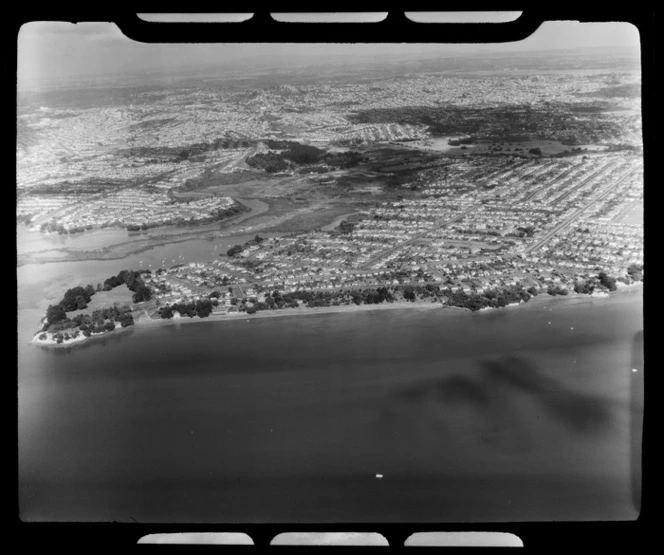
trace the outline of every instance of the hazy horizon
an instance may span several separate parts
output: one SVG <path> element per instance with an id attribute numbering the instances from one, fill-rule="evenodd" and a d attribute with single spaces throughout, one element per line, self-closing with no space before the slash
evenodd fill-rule
<path id="1" fill-rule="evenodd" d="M 373 62 L 383 64 L 388 61 L 396 62 L 417 59 L 468 57 L 489 57 L 539 55 L 554 51 L 565 53 L 602 49 L 639 56 L 638 30 L 629 23 L 583 23 L 566 21 L 544 23 L 529 37 L 521 41 L 496 44 L 428 44 L 412 43 L 390 44 L 291 43 L 147 44 L 131 40 L 113 23 L 32 22 L 24 25 L 18 34 L 17 81 L 19 88 L 50 83 L 63 83 L 78 79 L 118 77 L 124 75 L 173 73 L 222 64 L 230 67 L 239 63 L 251 64 L 250 71 L 258 65 L 274 64 L 275 69 L 324 63 Z"/>

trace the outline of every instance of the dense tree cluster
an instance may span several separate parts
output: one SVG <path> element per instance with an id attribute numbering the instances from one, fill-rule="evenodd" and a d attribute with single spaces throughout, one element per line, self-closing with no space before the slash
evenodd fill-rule
<path id="1" fill-rule="evenodd" d="M 306 166 L 298 167 L 297 173 L 302 174 L 313 174 L 311 173 L 319 174 L 328 173 L 331 169 L 330 167 L 323 165 L 310 165 Z M 329 179 L 331 178 L 326 178 Z"/>
<path id="2" fill-rule="evenodd" d="M 244 247 L 241 245 L 234 245 L 227 250 L 227 256 L 232 257 L 238 254 L 244 250 Z"/>
<path id="3" fill-rule="evenodd" d="M 412 286 L 408 286 L 404 288 L 403 292 L 403 296 L 406 300 L 415 302 L 416 298 L 416 294 L 414 289 Z"/>
<path id="4" fill-rule="evenodd" d="M 476 141 L 473 137 L 463 137 L 465 138 L 460 138 L 454 139 L 452 138 L 448 140 L 448 144 L 451 146 L 456 146 L 463 145 L 472 144 Z"/>
<path id="5" fill-rule="evenodd" d="M 134 303 L 143 302 L 152 299 L 152 290 L 146 285 L 141 276 L 142 274 L 151 272 L 148 270 L 135 271 L 127 270 L 123 270 L 116 276 L 111 276 L 105 280 L 102 289 L 107 291 L 124 284 L 134 293 L 132 299 Z"/>
<path id="6" fill-rule="evenodd" d="M 346 234 L 351 233 L 355 226 L 355 224 L 346 220 L 342 220 L 339 225 L 339 228 L 340 232 Z"/>
<path id="7" fill-rule="evenodd" d="M 319 161 L 325 152 L 317 147 L 296 143 L 292 144 L 281 154 L 285 159 L 290 161 L 297 165 L 313 164 Z"/>
<path id="8" fill-rule="evenodd" d="M 296 291 L 281 295 L 277 292 L 266 295 L 265 301 L 252 303 L 253 308 L 258 311 L 263 310 L 294 307 L 299 306 L 299 302 L 308 307 L 323 307 L 344 305 L 379 304 L 386 302 L 393 302 L 401 298 L 413 302 L 418 300 L 425 301 L 438 302 L 438 298 L 444 298 L 448 305 L 477 310 L 487 307 L 500 307 L 512 303 L 529 300 L 532 294 L 519 286 L 497 290 L 490 290 L 483 293 L 466 293 L 462 291 L 442 290 L 437 285 L 431 284 L 424 285 L 406 285 L 348 290 L 302 291 Z M 245 309 L 243 300 L 240 304 L 240 310 Z"/>
<path id="9" fill-rule="evenodd" d="M 364 161 L 364 157 L 360 153 L 353 151 L 346 151 L 348 152 L 330 153 L 326 154 L 323 158 L 323 160 L 327 165 L 345 169 L 357 166 L 359 164 Z"/>
<path id="10" fill-rule="evenodd" d="M 82 314 L 76 316 L 73 320 L 74 324 L 78 327 L 85 336 L 89 336 L 93 333 L 99 333 L 111 331 L 116 328 L 115 322 L 121 323 L 121 327 L 127 327 L 134 324 L 133 315 L 129 306 L 120 307 L 116 305 L 111 307 L 100 309 L 93 311 L 92 315 Z"/>
<path id="11" fill-rule="evenodd" d="M 65 311 L 69 311 L 78 310 L 86 308 L 91 299 L 91 297 L 95 292 L 93 285 L 87 285 L 85 288 L 80 286 L 75 287 L 67 290 L 63 298 L 59 303 Z"/>
<path id="12" fill-rule="evenodd" d="M 454 291 L 448 289 L 441 292 L 441 296 L 445 297 L 448 305 L 469 309 L 475 311 L 485 308 L 495 308 L 504 307 L 510 304 L 522 302 L 526 302 L 533 296 L 524 288 L 518 285 L 499 289 L 491 289 L 481 293 L 476 292 Z"/>
<path id="13" fill-rule="evenodd" d="M 574 292 L 581 294 L 592 294 L 598 289 L 602 290 L 615 291 L 617 288 L 617 281 L 615 277 L 610 276 L 604 271 L 600 271 L 595 277 L 591 277 L 585 280 L 577 280 L 574 284 Z"/>
<path id="14" fill-rule="evenodd" d="M 517 228 L 517 235 L 520 237 L 531 237 L 535 234 L 535 230 L 534 226 L 520 226 L 518 227 Z"/>
<path id="15" fill-rule="evenodd" d="M 56 325 L 64 329 L 71 326 L 67 326 L 67 319 L 66 312 L 85 309 L 96 291 L 92 285 L 87 285 L 86 287 L 78 286 L 67 290 L 64 295 L 62 300 L 55 305 L 49 305 L 46 312 L 46 328 Z"/>
<path id="16" fill-rule="evenodd" d="M 380 304 L 384 302 L 391 302 L 395 300 L 393 293 L 385 287 L 358 289 L 347 291 L 322 291 L 312 292 L 304 291 L 291 293 L 296 300 L 301 300 L 309 307 L 347 305 L 354 304 L 358 305 L 363 304 Z M 290 300 L 289 296 L 283 296 L 288 301 Z"/>
<path id="17" fill-rule="evenodd" d="M 562 295 L 568 295 L 570 291 L 566 288 L 558 284 L 554 284 L 556 285 L 549 285 L 547 288 L 547 292 L 548 294 L 553 296 Z"/>
<path id="18" fill-rule="evenodd" d="M 598 275 L 599 283 L 610 291 L 615 291 L 617 288 L 616 283 L 616 279 L 606 274 L 606 272 L 602 271 Z"/>
<path id="19" fill-rule="evenodd" d="M 127 327 L 134 324 L 133 315 L 129 306 L 112 306 L 112 307 L 100 309 L 93 311 L 92 315 L 86 314 L 79 314 L 72 318 L 65 317 L 53 322 L 48 321 L 42 330 L 52 333 L 57 342 L 60 343 L 78 335 L 79 332 L 88 337 L 93 334 L 97 334 L 114 330 L 116 327 L 116 322 L 120 323 L 121 327 Z M 39 338 L 46 339 L 45 334 L 41 334 Z"/>
<path id="20" fill-rule="evenodd" d="M 53 333 L 62 331 L 77 327 L 75 323 L 72 319 L 66 317 L 52 323 L 48 321 L 45 324 L 42 329 L 42 331 L 47 331 Z"/>
<path id="21" fill-rule="evenodd" d="M 211 313 L 213 308 L 213 301 L 208 298 L 206 299 L 200 299 L 196 301 L 175 303 L 171 305 L 162 306 L 159 313 L 162 319 L 171 319 L 176 311 L 183 316 L 187 316 L 191 318 L 195 316 L 202 318 L 208 317 Z"/>
<path id="22" fill-rule="evenodd" d="M 46 316 L 47 324 L 51 325 L 66 319 L 66 313 L 64 309 L 59 303 L 55 305 L 49 305 L 46 312 Z"/>
<path id="23" fill-rule="evenodd" d="M 276 173 L 285 171 L 291 167 L 291 166 L 282 155 L 274 152 L 261 153 L 259 152 L 253 156 L 247 157 L 246 162 L 248 165 L 258 169 L 261 169 L 269 173 Z"/>
<path id="24" fill-rule="evenodd" d="M 261 236 L 257 234 L 254 238 L 244 243 L 244 245 L 235 245 L 230 248 L 226 251 L 227 256 L 232 257 L 241 252 L 246 248 L 252 246 L 259 245 L 265 240 Z"/>
<path id="25" fill-rule="evenodd" d="M 585 281 L 576 281 L 573 288 L 575 293 L 582 294 L 592 294 L 595 289 L 595 285 L 590 279 Z"/>
<path id="26" fill-rule="evenodd" d="M 638 281 L 643 281 L 643 264 L 634 264 L 630 265 L 627 269 L 627 273 L 633 280 Z"/>
<path id="27" fill-rule="evenodd" d="M 120 151 L 120 154 L 130 158 L 147 158 L 153 163 L 167 160 L 177 162 L 183 162 L 193 158 L 202 156 L 212 151 L 222 149 L 250 148 L 256 144 L 256 140 L 225 137 L 227 138 L 218 138 L 214 141 L 197 143 L 191 144 L 184 147 L 168 146 L 149 146 L 133 147 Z"/>

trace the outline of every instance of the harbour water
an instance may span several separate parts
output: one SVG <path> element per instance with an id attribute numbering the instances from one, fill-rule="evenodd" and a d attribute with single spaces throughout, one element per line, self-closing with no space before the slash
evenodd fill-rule
<path id="1" fill-rule="evenodd" d="M 178 522 L 307 522 L 583 520 L 635 519 L 638 515 L 642 386 L 642 290 L 638 288 L 603 298 L 554 298 L 543 295 L 522 306 L 474 314 L 462 311 L 401 309 L 345 314 L 316 314 L 139 328 L 68 349 L 48 350 L 27 344 L 39 309 L 25 300 L 19 315 L 19 456 L 21 516 L 24 520 Z"/>

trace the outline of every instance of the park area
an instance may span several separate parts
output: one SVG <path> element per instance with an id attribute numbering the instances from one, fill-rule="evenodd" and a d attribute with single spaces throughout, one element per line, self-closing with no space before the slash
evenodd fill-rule
<path id="1" fill-rule="evenodd" d="M 97 291 L 92 297 L 86 308 L 78 310 L 67 312 L 67 317 L 71 319 L 80 314 L 92 315 L 95 310 L 111 307 L 116 304 L 120 306 L 132 305 L 132 297 L 133 293 L 128 288 L 125 283 L 108 291 Z"/>

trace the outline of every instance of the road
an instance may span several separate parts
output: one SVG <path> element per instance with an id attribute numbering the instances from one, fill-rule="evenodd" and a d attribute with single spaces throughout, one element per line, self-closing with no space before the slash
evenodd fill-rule
<path id="1" fill-rule="evenodd" d="M 374 256 L 361 266 L 362 269 L 367 269 L 380 260 L 397 250 L 412 243 L 426 235 L 432 229 L 428 229 L 395 246 L 386 249 Z M 526 202 L 540 191 L 563 179 L 582 164 L 582 162 L 573 166 L 554 179 L 543 187 L 532 193 L 524 199 L 517 202 L 514 205 Z M 436 221 L 436 227 L 444 227 L 461 219 L 475 210 L 478 206 L 473 206 L 450 219 Z M 563 194 L 563 197 L 583 186 L 590 180 L 596 178 L 599 174 L 607 169 L 610 163 L 597 171 L 567 193 Z"/>
<path id="2" fill-rule="evenodd" d="M 555 235 L 560 231 L 570 225 L 582 213 L 591 206 L 599 201 L 603 200 L 607 196 L 619 185 L 630 176 L 630 174 L 626 174 L 611 187 L 608 187 L 606 191 L 593 198 L 583 206 L 576 210 L 567 218 L 548 232 L 539 240 L 525 249 L 524 253 L 528 254 L 540 248 L 550 240 Z"/>
<path id="3" fill-rule="evenodd" d="M 524 198 L 514 202 L 511 206 L 516 206 L 523 203 L 527 202 L 539 193 L 543 191 L 557 182 L 566 177 L 573 171 L 581 166 L 584 163 L 582 162 L 571 167 L 558 176 L 553 179 L 529 194 Z"/>
<path id="4" fill-rule="evenodd" d="M 444 227 L 458 221 L 478 208 L 481 205 L 475 205 L 467 209 L 448 219 L 443 219 L 436 221 L 434 227 L 430 228 L 411 237 L 405 241 L 384 250 L 380 253 L 374 256 L 362 265 L 360 269 L 367 269 L 371 266 L 391 253 L 420 239 L 437 227 Z"/>
<path id="5" fill-rule="evenodd" d="M 563 200 L 571 194 L 584 186 L 591 180 L 596 179 L 599 175 L 603 173 L 607 170 L 615 167 L 615 162 L 609 162 L 604 166 L 585 179 L 577 185 L 567 190 L 555 199 L 547 203 L 550 205 L 555 205 Z"/>

